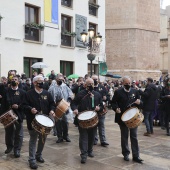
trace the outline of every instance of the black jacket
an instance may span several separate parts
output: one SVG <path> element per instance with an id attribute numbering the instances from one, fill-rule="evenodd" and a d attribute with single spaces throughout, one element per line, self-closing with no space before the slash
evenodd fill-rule
<path id="1" fill-rule="evenodd" d="M 24 117 L 23 109 L 22 104 L 22 103 L 24 99 L 25 91 L 19 88 L 16 90 L 11 89 L 13 88 L 8 88 L 6 91 L 8 105 L 9 105 L 11 108 L 13 104 L 17 104 L 18 105 L 18 109 L 12 109 L 14 112 L 18 117 L 18 122 L 22 122 Z"/>
<path id="2" fill-rule="evenodd" d="M 154 111 L 155 107 L 155 102 L 158 96 L 158 90 L 156 86 L 154 85 L 156 84 L 149 84 L 144 91 L 144 92 L 140 90 L 139 89 L 139 94 L 141 95 L 143 103 L 143 110 L 146 111 Z"/>
<path id="3" fill-rule="evenodd" d="M 99 94 L 100 92 L 100 94 L 103 100 L 103 96 L 107 96 L 107 92 L 106 88 L 102 85 L 98 84 L 98 85 L 94 87 L 94 91 L 97 91 Z"/>
<path id="4" fill-rule="evenodd" d="M 79 93 L 80 91 L 85 89 L 83 86 L 83 85 L 78 86 L 76 83 L 71 89 L 74 94 L 77 95 L 78 91 Z"/>
<path id="5" fill-rule="evenodd" d="M 50 74 L 49 77 L 49 79 L 55 80 L 56 79 L 56 75 L 52 74 Z"/>
<path id="6" fill-rule="evenodd" d="M 23 105 L 24 111 L 26 115 L 27 123 L 27 128 L 30 130 L 32 130 L 32 126 L 31 124 L 34 118 L 35 118 L 35 114 L 32 114 L 31 111 L 32 108 L 36 108 L 37 111 L 40 112 L 42 111 L 42 114 L 49 115 L 49 113 L 51 110 L 55 111 L 55 104 L 53 99 L 51 95 L 48 91 L 44 90 L 43 90 L 41 94 L 38 94 L 34 89 L 29 91 L 25 94 Z"/>
<path id="7" fill-rule="evenodd" d="M 87 90 L 83 90 L 81 91 L 76 95 L 74 99 L 71 103 L 71 107 L 73 111 L 76 109 L 78 109 L 79 112 L 82 112 L 88 110 L 94 110 L 96 106 L 100 105 L 98 106 L 100 106 L 100 111 L 104 110 L 103 109 L 103 105 L 101 96 L 98 92 L 94 91 L 92 93 L 94 96 L 94 107 L 92 107 L 92 98 L 90 94 L 89 94 Z"/>
<path id="8" fill-rule="evenodd" d="M 0 96 L 1 94 L 2 98 L 0 98 L 0 115 L 1 115 L 6 112 L 9 108 L 10 107 L 7 101 L 7 97 L 6 92 L 7 89 L 6 88 L 3 84 L 0 84 Z"/>
<path id="9" fill-rule="evenodd" d="M 126 92 L 123 87 L 115 91 L 114 96 L 113 96 L 111 104 L 112 104 L 112 109 L 116 112 L 116 109 L 119 108 L 120 108 L 121 112 L 122 113 L 115 113 L 115 122 L 121 125 L 124 125 L 124 122 L 122 122 L 121 117 L 124 112 L 129 108 L 128 105 L 133 103 L 134 102 L 138 99 L 140 99 L 140 96 L 137 90 L 136 89 L 132 89 L 131 87 L 130 92 Z M 142 107 L 142 102 L 141 100 L 140 105 L 135 105 L 137 104 L 130 105 L 132 106 L 139 107 L 137 108 Z"/>
<path id="10" fill-rule="evenodd" d="M 164 87 L 162 90 L 161 96 L 160 97 L 161 101 L 160 106 L 161 104 L 160 109 L 167 112 L 168 113 L 170 113 L 170 98 L 166 96 L 170 95 L 170 90 L 168 88 Z"/>

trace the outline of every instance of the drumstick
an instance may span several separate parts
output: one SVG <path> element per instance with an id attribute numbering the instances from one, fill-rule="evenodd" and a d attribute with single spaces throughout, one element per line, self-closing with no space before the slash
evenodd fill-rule
<path id="1" fill-rule="evenodd" d="M 135 102 L 132 103 L 127 106 L 128 108 L 130 106 L 131 108 L 131 104 L 132 106 Z"/>
<path id="2" fill-rule="evenodd" d="M 92 111 L 91 116 L 95 111 L 94 109 L 93 112 Z M 100 104 L 96 105 L 99 107 Z"/>

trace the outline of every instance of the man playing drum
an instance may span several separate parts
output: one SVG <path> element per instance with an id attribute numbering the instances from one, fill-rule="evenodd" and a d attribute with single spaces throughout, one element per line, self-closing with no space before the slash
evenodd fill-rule
<path id="1" fill-rule="evenodd" d="M 132 150 L 133 161 L 140 163 L 142 163 L 143 160 L 139 157 L 139 149 L 137 135 L 137 128 L 138 127 L 129 129 L 121 119 L 122 114 L 129 108 L 127 107 L 133 103 L 133 107 L 134 106 L 138 107 L 142 105 L 138 91 L 136 89 L 132 89 L 131 86 L 131 81 L 130 77 L 126 76 L 122 78 L 123 83 L 123 87 L 116 90 L 112 100 L 112 107 L 116 114 L 115 115 L 115 122 L 119 124 L 120 129 L 121 133 L 121 142 L 122 152 L 125 161 L 129 161 L 129 156 L 130 152 L 128 144 L 128 140 L 129 132 L 130 131 L 131 146 Z"/>
<path id="2" fill-rule="evenodd" d="M 27 122 L 27 126 L 29 133 L 30 137 L 29 144 L 29 164 L 31 169 L 37 169 L 38 167 L 36 163 L 36 161 L 41 162 L 39 163 L 44 163 L 44 159 L 42 157 L 42 153 L 44 146 L 46 138 L 46 135 L 42 133 L 39 133 L 33 129 L 32 124 L 33 119 L 34 121 L 35 116 L 37 113 L 41 113 L 45 115 L 50 115 L 54 117 L 55 115 L 54 110 L 55 112 L 55 104 L 53 99 L 51 95 L 48 91 L 44 90 L 43 89 L 43 84 L 44 78 L 41 76 L 39 75 L 35 77 L 34 76 L 33 81 L 35 89 L 33 89 L 27 92 L 24 99 L 23 106 L 25 110 Z M 37 138 L 40 140 L 38 140 L 37 153 L 36 150 L 36 146 Z"/>
<path id="3" fill-rule="evenodd" d="M 89 117 L 96 111 L 102 111 L 103 109 L 103 105 L 101 95 L 97 92 L 93 90 L 94 88 L 94 83 L 93 79 L 89 78 L 87 79 L 86 80 L 86 89 L 79 92 L 74 99 L 71 104 L 72 109 L 76 115 L 79 113 L 81 114 L 81 112 L 87 111 L 91 110 Z M 80 126 L 80 122 L 78 127 L 79 131 L 79 146 L 81 153 L 81 163 L 86 163 L 87 157 L 87 156 L 92 157 L 94 157 L 93 150 L 93 146 L 95 134 L 97 126 L 96 126 L 97 124 L 93 126 L 93 124 L 90 128 L 86 127 L 84 128 Z"/>
<path id="4" fill-rule="evenodd" d="M 7 106 L 8 104 L 8 109 L 11 108 L 13 112 L 17 115 L 18 119 L 18 121 L 9 125 L 9 126 L 5 128 L 5 141 L 7 148 L 8 149 L 4 152 L 7 154 L 11 152 L 13 148 L 14 152 L 14 157 L 18 158 L 19 156 L 20 158 L 20 152 L 23 140 L 23 116 L 22 104 L 25 93 L 22 89 L 18 88 L 19 81 L 18 78 L 19 77 L 13 76 L 11 80 L 11 82 L 10 87 L 6 89 L 6 97 L 4 94 L 3 99 L 5 99 L 5 100 L 3 104 L 5 104 L 7 110 Z M 9 119 L 8 115 L 7 118 L 8 119 Z"/>
<path id="5" fill-rule="evenodd" d="M 105 131 L 105 114 L 101 113 L 103 114 L 99 114 L 98 119 L 99 117 L 99 122 L 97 127 L 98 127 L 99 136 L 101 144 L 101 146 L 105 147 L 110 144 L 106 142 Z M 92 75 L 92 78 L 94 82 L 94 90 L 98 92 L 101 95 L 103 102 L 106 102 L 107 91 L 106 91 L 105 87 L 99 84 L 98 81 L 98 76 L 96 75 Z M 94 145 L 97 145 L 98 139 L 97 130 L 96 133 L 94 143 Z"/>

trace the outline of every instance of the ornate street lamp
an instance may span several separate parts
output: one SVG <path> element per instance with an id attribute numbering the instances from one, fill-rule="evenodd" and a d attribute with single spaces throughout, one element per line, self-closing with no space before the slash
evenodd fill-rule
<path id="1" fill-rule="evenodd" d="M 96 55 L 95 54 L 100 52 L 100 44 L 102 39 L 102 35 L 101 37 L 100 33 L 97 33 L 96 37 L 94 34 L 95 33 L 94 31 L 94 27 L 93 29 L 92 27 L 88 29 L 88 34 L 84 29 L 82 33 L 81 34 L 80 32 L 81 36 L 84 46 L 88 47 L 88 51 L 91 53 L 87 55 L 88 61 L 89 59 L 91 63 L 91 67 L 89 68 L 91 68 L 90 73 L 91 71 L 91 77 L 92 75 L 92 62 L 95 58 Z M 87 39 L 88 37 L 88 41 L 87 43 Z"/>

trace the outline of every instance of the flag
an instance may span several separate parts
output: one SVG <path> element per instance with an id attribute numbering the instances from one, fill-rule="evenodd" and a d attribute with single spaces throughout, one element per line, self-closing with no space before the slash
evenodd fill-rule
<path id="1" fill-rule="evenodd" d="M 107 66 L 106 62 L 100 62 L 99 65 L 99 74 L 102 75 L 106 75 L 107 73 Z"/>
<path id="2" fill-rule="evenodd" d="M 48 22 L 56 24 L 58 24 L 58 0 L 44 0 L 44 13 L 45 21 Z"/>

